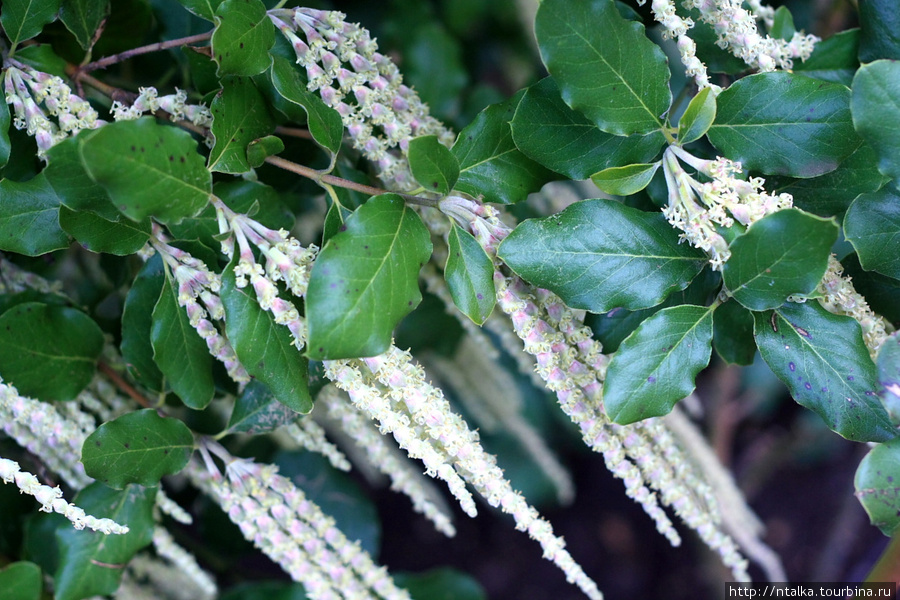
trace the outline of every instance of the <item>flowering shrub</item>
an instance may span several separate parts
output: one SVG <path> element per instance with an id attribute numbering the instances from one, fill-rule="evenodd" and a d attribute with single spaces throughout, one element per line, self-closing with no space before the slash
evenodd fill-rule
<path id="1" fill-rule="evenodd" d="M 874 524 L 889 536 L 899 531 L 900 423 L 900 278 L 900 41 L 882 22 L 893 18 L 887 1 L 860 3 L 859 27 L 821 38 L 796 29 L 790 11 L 738 0 L 653 0 L 649 7 L 608 0 L 542 0 L 533 18 L 534 48 L 549 76 L 530 70 L 508 98 L 486 88 L 482 111 L 462 109 L 465 77 L 451 36 L 433 21 L 398 55 L 340 12 L 247 0 L 5 1 L 1 10 L 4 102 L 0 112 L 0 480 L 37 500 L 28 509 L 0 495 L 20 537 L 48 539 L 54 550 L 5 541 L 0 587 L 34 599 L 51 590 L 56 598 L 253 598 L 269 589 L 260 583 L 236 587 L 207 533 L 225 520 L 298 584 L 288 592 L 313 598 L 433 598 L 428 575 L 394 576 L 376 562 L 378 518 L 344 470 L 384 479 L 442 534 L 454 537 L 461 514 L 501 511 L 586 598 L 602 598 L 600 587 L 528 496 L 569 504 L 578 490 L 548 433 L 553 419 L 528 417 L 523 392 L 553 407 L 675 547 L 694 534 L 718 555 L 726 581 L 783 580 L 785 572 L 729 473 L 681 405 L 711 362 L 750 365 L 757 353 L 793 396 L 839 436 L 872 445 L 856 473 L 857 496 Z M 517 461 L 538 473 L 539 486 L 518 478 L 488 443 L 496 431 L 515 440 Z M 464 573 L 445 571 L 441 597 L 480 598 L 482 592 Z M 352 501 L 349 510 L 311 484 L 315 481 Z M 418 86 L 406 84 L 396 57 L 416 75 Z M 477 19 L 491 3 L 470 2 Z M 151 11 L 164 26 L 149 29 Z"/>

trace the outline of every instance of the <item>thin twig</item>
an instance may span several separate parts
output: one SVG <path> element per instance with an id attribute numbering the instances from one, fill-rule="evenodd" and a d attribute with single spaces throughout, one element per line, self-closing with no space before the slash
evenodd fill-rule
<path id="1" fill-rule="evenodd" d="M 204 33 L 172 40 L 164 41 L 136 48 L 103 58 L 85 65 L 78 69 L 83 73 L 87 73 L 98 69 L 102 69 L 114 64 L 121 62 L 135 56 L 207 40 L 212 37 L 212 31 Z"/>
<path id="2" fill-rule="evenodd" d="M 276 126 L 275 131 L 276 134 L 312 140 L 314 139 L 310 131 L 306 129 L 281 126 Z"/>
<path id="3" fill-rule="evenodd" d="M 105 375 L 121 390 L 134 400 L 140 405 L 146 408 L 152 408 L 151 404 L 145 397 L 126 381 L 110 366 L 103 361 L 99 361 L 98 366 L 99 370 Z"/>

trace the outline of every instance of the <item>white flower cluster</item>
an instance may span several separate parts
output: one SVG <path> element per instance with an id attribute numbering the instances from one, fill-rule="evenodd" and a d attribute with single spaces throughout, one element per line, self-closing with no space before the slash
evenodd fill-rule
<path id="1" fill-rule="evenodd" d="M 18 463 L 4 458 L 0 458 L 0 478 L 5 483 L 15 483 L 21 492 L 32 496 L 42 505 L 41 510 L 45 512 L 55 512 L 62 515 L 72 522 L 74 527 L 79 530 L 86 528 L 106 534 L 127 534 L 130 528 L 121 525 L 110 519 L 104 518 L 97 518 L 91 515 L 87 515 L 84 510 L 64 500 L 60 487 L 52 487 L 41 484 L 34 475 L 26 471 L 21 471 Z"/>
<path id="2" fill-rule="evenodd" d="M 11 65 L 6 67 L 4 79 L 5 101 L 11 106 L 14 117 L 13 124 L 18 129 L 25 129 L 28 134 L 35 137 L 39 156 L 43 157 L 47 150 L 68 137 L 86 129 L 94 129 L 105 124 L 87 101 L 74 94 L 66 83 L 59 77 L 31 69 L 23 65 L 21 69 Z M 49 120 L 48 115 L 56 118 L 56 122 Z"/>
<path id="3" fill-rule="evenodd" d="M 140 552 L 131 559 L 125 569 L 120 584 L 113 597 L 117 600 L 212 600 L 219 596 L 216 586 L 207 573 L 200 570 L 194 558 L 188 554 L 175 563 L 165 559 L 153 556 L 148 552 Z M 158 540 L 156 531 L 165 531 L 158 528 L 154 532 L 154 546 Z"/>
<path id="4" fill-rule="evenodd" d="M 138 96 L 130 106 L 125 106 L 121 101 L 114 101 L 111 106 L 110 111 L 116 121 L 137 119 L 145 113 L 154 113 L 161 110 L 170 114 L 174 120 L 187 120 L 197 126 L 208 126 L 212 121 L 212 116 L 208 108 L 204 105 L 187 104 L 187 93 L 183 90 L 176 88 L 176 93 L 159 97 L 156 87 L 140 87 Z"/>
<path id="5" fill-rule="evenodd" d="M 454 135 L 428 113 L 428 108 L 413 90 L 402 83 L 402 76 L 391 60 L 377 51 L 377 45 L 366 30 L 357 25 L 344 22 L 342 13 L 303 8 L 271 10 L 268 15 L 293 47 L 299 64 L 306 69 L 309 90 L 318 92 L 326 104 L 339 112 L 356 149 L 378 166 L 380 179 L 395 189 L 405 190 L 415 187 L 404 153 L 411 138 L 434 133 L 447 147 L 453 143 Z"/>
<path id="6" fill-rule="evenodd" d="M 153 532 L 152 542 L 157 555 L 171 565 L 175 571 L 179 572 L 184 577 L 169 579 L 170 585 L 177 582 L 178 586 L 176 589 L 182 590 L 182 597 L 200 600 L 216 598 L 218 592 L 216 584 L 212 577 L 201 568 L 193 555 L 177 544 L 169 532 L 161 526 L 156 526 Z M 157 585 L 165 585 L 165 580 L 157 580 Z M 190 584 L 186 585 L 178 579 L 186 580 Z"/>
<path id="7" fill-rule="evenodd" d="M 746 227 L 767 215 L 792 206 L 793 200 L 790 194 L 770 195 L 763 189 L 764 179 L 756 177 L 745 180 L 735 177 L 742 172 L 741 164 L 727 159 L 705 160 L 696 158 L 678 146 L 673 145 L 668 147 L 663 156 L 663 168 L 668 190 L 668 203 L 663 212 L 670 224 L 683 232 L 681 237 L 695 247 L 702 249 L 710 255 L 710 263 L 714 270 L 719 270 L 730 257 L 728 244 L 722 235 L 717 231 L 717 227 L 730 228 L 736 220 Z M 701 182 L 687 173 L 681 166 L 679 158 L 712 181 Z"/>
<path id="8" fill-rule="evenodd" d="M 20 268 L 0 254 L 0 294 L 11 294 L 20 292 L 30 289 L 46 294 L 59 294 L 62 290 L 62 283 L 58 281 L 52 283 L 40 276 Z"/>
<path id="9" fill-rule="evenodd" d="M 324 429 L 310 417 L 306 416 L 298 419 L 283 428 L 289 437 L 301 448 L 308 451 L 320 454 L 325 457 L 334 468 L 343 471 L 350 471 L 351 465 L 346 456 L 333 444 L 326 439 Z"/>
<path id="10" fill-rule="evenodd" d="M 680 56 L 688 77 L 693 77 L 699 89 L 708 87 L 712 88 L 714 93 L 721 91 L 720 87 L 710 83 L 706 66 L 696 55 L 696 44 L 693 39 L 688 36 L 688 31 L 695 25 L 691 18 L 682 18 L 676 14 L 675 0 L 652 0 L 651 7 L 655 20 L 662 26 L 664 39 L 675 39 Z"/>

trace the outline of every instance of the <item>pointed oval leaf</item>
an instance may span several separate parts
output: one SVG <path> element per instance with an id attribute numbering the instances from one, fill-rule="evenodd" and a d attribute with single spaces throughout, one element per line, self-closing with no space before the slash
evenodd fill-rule
<path id="1" fill-rule="evenodd" d="M 18 182 L 7 179 L 0 180 L 0 245 L 0 249 L 30 256 L 36 256 L 69 246 L 69 238 L 59 225 L 58 218 L 60 201 L 42 173 L 25 182 Z"/>
<path id="2" fill-rule="evenodd" d="M 108 535 L 86 529 L 80 531 L 66 525 L 56 530 L 56 542 L 60 549 L 59 566 L 54 576 L 55 600 L 80 600 L 98 595 L 112 594 L 119 586 L 124 569 L 118 566 L 127 564 L 138 551 L 151 543 L 155 523 L 152 515 L 157 489 L 132 485 L 120 491 L 109 488 L 96 481 L 79 492 L 73 502 L 87 513 L 100 518 L 109 518 L 122 525 L 129 527 L 129 532 L 121 535 Z"/>
<path id="3" fill-rule="evenodd" d="M 26 302 L 8 309 L 0 317 L 0 377 L 16 386 L 20 394 L 34 396 L 46 401 L 63 401 L 73 399 L 89 384 L 95 373 L 96 363 L 103 349 L 104 338 L 102 330 L 90 317 L 73 308 L 32 302 Z"/>
<path id="4" fill-rule="evenodd" d="M 451 151 L 445 146 L 439 142 L 436 135 L 429 135 L 415 138 L 409 141 L 408 157 L 410 168 L 415 179 L 425 190 L 445 195 L 452 190 L 459 176 L 459 163 Z"/>
<path id="5" fill-rule="evenodd" d="M 255 140 L 274 131 L 274 122 L 269 115 L 263 98 L 251 79 L 242 77 L 226 77 L 221 80 L 222 87 L 212 102 L 210 108 L 214 119 L 210 129 L 216 140 L 208 158 L 208 170 L 218 172 L 238 174 L 250 171 L 251 167 L 248 161 L 247 152 L 249 144 Z"/>
<path id="6" fill-rule="evenodd" d="M 880 59 L 889 59 L 900 60 L 900 14 L 895 3 L 891 0 L 867 0 L 859 5 L 858 9 L 861 28 L 859 55 L 860 60 L 864 62 L 871 62 Z"/>
<path id="7" fill-rule="evenodd" d="M 251 76 L 261 73 L 270 67 L 272 58 L 269 52 L 275 41 L 275 27 L 266 13 L 266 6 L 259 0 L 225 0 L 216 9 L 214 20 L 216 27 L 211 40 L 213 58 L 219 66 L 217 75 Z"/>
<path id="8" fill-rule="evenodd" d="M 190 409 L 203 410 L 213 398 L 214 386 L 212 374 L 212 359 L 205 341 L 192 326 L 185 309 L 178 305 L 176 287 L 167 275 L 158 300 L 153 310 L 150 337 L 154 355 L 154 360 L 165 377 L 172 390 Z"/>
<path id="9" fill-rule="evenodd" d="M 886 443 L 877 445 L 869 451 L 858 466 L 854 480 L 855 494 L 870 518 L 870 522 L 888 536 L 893 536 L 900 528 L 900 439 L 895 439 Z"/>
<path id="10" fill-rule="evenodd" d="M 612 167 L 591 175 L 592 182 L 602 191 L 612 195 L 627 196 L 639 192 L 648 186 L 661 163 L 656 162 L 649 164 L 635 164 L 619 167 Z"/>
<path id="11" fill-rule="evenodd" d="M 75 211 L 84 212 L 92 212 L 108 220 L 115 220 L 121 215 L 112 202 L 104 187 L 97 183 L 88 175 L 79 150 L 79 144 L 84 142 L 97 131 L 83 131 L 76 137 L 70 137 L 49 149 L 46 154 L 48 164 L 42 172 L 63 206 Z"/>
<path id="12" fill-rule="evenodd" d="M 651 307 L 659 303 L 671 292 L 685 288 L 706 264 L 705 254 L 687 245 L 678 243 L 678 236 L 661 214 L 643 212 L 610 200 L 597 199 L 578 202 L 556 215 L 524 221 L 502 242 L 497 255 L 519 275 L 534 285 L 551 290 L 572 307 L 599 313 L 622 307 L 632 310 Z"/>
<path id="13" fill-rule="evenodd" d="M 735 239 L 730 246 L 732 255 L 723 268 L 723 278 L 726 286 L 736 300 L 749 309 L 758 311 L 779 307 L 791 294 L 806 295 L 812 292 L 824 274 L 832 246 L 836 240 L 838 229 L 833 220 L 820 218 L 796 209 L 785 209 L 767 216 L 753 224 L 746 233 Z"/>
<path id="14" fill-rule="evenodd" d="M 139 272 L 126 296 L 123 311 L 120 351 L 131 376 L 145 388 L 158 392 L 163 390 L 163 376 L 153 358 L 153 350 L 151 342 L 152 318 L 153 310 L 159 299 L 165 282 L 165 275 L 161 258 L 157 253 L 148 260 Z"/>
<path id="15" fill-rule="evenodd" d="M 153 409 L 144 409 L 128 413 L 103 424 L 85 440 L 82 450 L 82 461 L 89 476 L 115 489 L 123 489 L 131 483 L 149 487 L 157 485 L 163 476 L 177 473 L 183 469 L 193 452 L 194 442 L 192 433 L 182 421 L 172 418 L 162 417 Z"/>
<path id="16" fill-rule="evenodd" d="M 714 124 L 709 129 L 707 135 L 711 143 L 724 155 L 741 162 L 744 168 L 772 175 L 784 175 L 805 178 L 818 176 L 833 170 L 857 148 L 859 141 L 854 132 L 850 109 L 850 93 L 845 86 L 822 81 L 787 72 L 780 71 L 750 75 L 739 80 L 717 96 L 717 112 Z"/>
<path id="17" fill-rule="evenodd" d="M 856 250 L 863 268 L 867 270 L 873 270 L 896 279 L 900 279 L 900 207 L 900 196 L 888 188 L 875 193 L 859 195 L 853 202 L 847 212 L 844 221 L 845 236 Z"/>
<path id="18" fill-rule="evenodd" d="M 268 157 L 276 155 L 280 153 L 285 149 L 284 144 L 280 137 L 272 135 L 268 135 L 254 140 L 247 146 L 247 160 L 251 168 L 257 168 L 261 166 Z"/>
<path id="19" fill-rule="evenodd" d="M 318 144 L 332 154 L 337 153 L 340 148 L 343 135 L 343 124 L 340 114 L 335 110 L 328 106 L 317 96 L 307 90 L 305 82 L 301 81 L 300 75 L 295 65 L 292 61 L 276 56 L 273 60 L 269 73 L 273 85 L 277 93 L 287 101 L 288 105 L 303 113 L 311 135 Z M 300 115 L 295 115 L 288 109 L 288 117 L 300 121 Z"/>
<path id="20" fill-rule="evenodd" d="M 258 380 L 252 380 L 236 400 L 226 429 L 226 433 L 246 433 L 252 435 L 269 432 L 293 421 L 298 418 L 298 413 L 277 400 L 269 388 Z"/>
<path id="21" fill-rule="evenodd" d="M 211 175 L 197 149 L 197 142 L 185 131 L 172 127 L 157 124 L 154 117 L 145 117 L 134 121 L 121 121 L 104 126 L 79 145 L 81 156 L 89 176 L 105 188 L 115 206 L 130 219 L 139 222 L 150 216 L 163 223 L 175 222 L 198 213 L 207 204 L 211 190 Z"/>
<path id="22" fill-rule="evenodd" d="M 756 351 L 756 344 L 753 337 L 754 319 L 752 313 L 745 308 L 736 301 L 730 300 L 718 306 L 714 313 L 714 346 L 719 356 L 727 363 L 747 366 L 753 363 Z"/>
<path id="23" fill-rule="evenodd" d="M 828 313 L 816 300 L 800 303 L 788 303 L 772 312 L 754 312 L 754 334 L 762 357 L 775 374 L 786 384 L 795 400 L 818 414 L 832 430 L 850 440 L 884 442 L 894 437 L 896 432 L 876 393 L 878 387 L 875 367 L 863 342 L 860 326 L 853 318 Z"/>
<path id="24" fill-rule="evenodd" d="M 448 236 L 449 252 L 444 272 L 445 278 L 453 300 L 457 307 L 476 324 L 481 325 L 490 316 L 496 301 L 493 282 L 494 266 L 486 252 L 471 234 L 454 224 Z"/>
<path id="25" fill-rule="evenodd" d="M 603 395 L 606 412 L 618 424 L 629 424 L 651 417 L 669 414 L 676 403 L 691 393 L 695 387 L 695 376 L 709 364 L 713 334 L 713 311 L 709 307 L 682 305 L 661 310 L 645 320 L 620 346 L 609 365 Z"/>
<path id="26" fill-rule="evenodd" d="M 402 318 L 414 309 L 422 299 L 417 280 L 418 272 L 431 255 L 432 244 L 427 230 L 416 213 L 396 194 L 382 194 L 371 199 L 347 218 L 344 230 L 328 241 L 313 266 L 307 296 L 307 314 L 309 330 L 309 356 L 317 360 L 379 355 L 389 347 L 393 330 Z"/>
<path id="27" fill-rule="evenodd" d="M 717 111 L 716 98 L 711 88 L 707 87 L 699 91 L 692 99 L 679 121 L 678 128 L 678 142 L 682 145 L 698 140 L 705 135 L 709 128 L 715 120 Z"/>
<path id="28" fill-rule="evenodd" d="M 646 162 L 654 157 L 665 142 L 662 132 L 657 131 L 645 136 L 619 136 L 604 132 L 582 114 L 572 109 L 562 100 L 559 89 L 552 77 L 547 77 L 527 89 L 516 110 L 510 125 L 515 144 L 525 155 L 546 167 L 575 180 L 588 179 L 591 174 L 607 168 Z"/>
<path id="29" fill-rule="evenodd" d="M 79 212 L 60 206 L 59 211 L 59 222 L 62 229 L 80 243 L 82 247 L 92 252 L 99 253 L 107 253 L 122 256 L 133 254 L 137 252 L 146 244 L 151 232 L 150 220 L 146 219 L 137 223 L 119 215 L 118 219 L 114 221 L 108 220 L 94 213 L 85 211 Z"/>
<path id="30" fill-rule="evenodd" d="M 0 14 L 0 22 L 7 38 L 14 48 L 20 43 L 36 36 L 40 33 L 45 25 L 55 20 L 60 8 L 60 0 L 4 0 Z"/>
<path id="31" fill-rule="evenodd" d="M 670 75 L 666 58 L 662 50 L 646 37 L 643 25 L 627 20 L 620 15 L 612 0 L 544 0 L 539 7 L 535 21 L 535 32 L 544 64 L 559 86 L 566 103 L 592 120 L 600 129 L 617 135 L 646 134 L 663 127 L 661 117 L 669 108 L 672 99 L 668 84 Z"/>
<path id="32" fill-rule="evenodd" d="M 557 178 L 555 174 L 529 158 L 517 149 L 513 140 L 509 123 L 524 92 L 520 92 L 507 101 L 486 107 L 466 128 L 461 131 L 452 150 L 459 162 L 460 174 L 456 189 L 476 197 L 483 196 L 486 202 L 509 204 L 524 200 L 530 193 L 538 191 L 547 182 Z"/>
<path id="33" fill-rule="evenodd" d="M 4 592 L 5 600 L 39 600 L 43 589 L 40 567 L 35 563 L 24 561 L 18 561 L 10 564 L 0 570 L 0 587 Z"/>
<path id="34" fill-rule="evenodd" d="M 274 316 L 260 307 L 251 287 L 237 288 L 233 261 L 223 273 L 220 294 L 226 313 L 226 332 L 238 358 L 250 375 L 264 383 L 281 403 L 299 413 L 307 413 L 313 408 L 308 386 L 308 361 L 293 344 L 292 337 L 286 326 L 275 323 Z"/>
<path id="35" fill-rule="evenodd" d="M 885 175 L 893 179 L 900 179 L 900 139 L 896 134 L 900 126 L 900 63 L 896 60 L 879 60 L 860 67 L 853 79 L 851 104 L 853 124 L 857 132 L 876 151 L 878 169 Z"/>
<path id="36" fill-rule="evenodd" d="M 84 50 L 90 48 L 95 34 L 101 23 L 109 11 L 109 0 L 63 0 L 60 15 L 60 19 L 66 27 L 73 35 Z"/>

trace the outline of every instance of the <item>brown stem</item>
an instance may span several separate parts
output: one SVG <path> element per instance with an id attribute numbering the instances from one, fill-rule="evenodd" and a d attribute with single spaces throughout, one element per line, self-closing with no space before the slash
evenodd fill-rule
<path id="1" fill-rule="evenodd" d="M 111 380 L 120 390 L 124 392 L 133 399 L 140 405 L 146 408 L 151 408 L 151 403 L 139 392 L 119 375 L 111 366 L 101 360 L 98 364 L 99 370 Z"/>
<path id="2" fill-rule="evenodd" d="M 89 75 L 74 65 L 67 65 L 66 72 L 77 84 L 85 83 L 112 99 L 129 105 L 137 98 L 137 94 L 109 85 Z"/>
<path id="3" fill-rule="evenodd" d="M 135 56 L 207 40 L 211 38 L 212 31 L 185 37 L 177 39 L 160 42 L 136 48 L 103 58 L 80 67 L 80 72 L 87 73 L 98 69 L 102 69 L 114 64 L 121 62 Z"/>
<path id="4" fill-rule="evenodd" d="M 281 126 L 276 126 L 275 133 L 281 135 L 313 140 L 314 139 L 311 133 L 306 129 Z"/>

